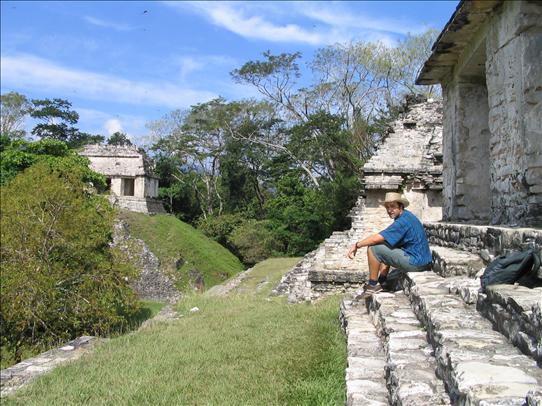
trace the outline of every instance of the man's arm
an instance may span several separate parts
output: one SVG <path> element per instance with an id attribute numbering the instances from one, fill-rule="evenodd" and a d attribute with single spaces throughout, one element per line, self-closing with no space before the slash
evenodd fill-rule
<path id="1" fill-rule="evenodd" d="M 381 234 L 377 233 L 370 236 L 362 240 L 358 241 L 354 244 L 352 246 L 349 250 L 347 254 L 348 259 L 353 259 L 356 254 L 357 250 L 360 248 L 379 244 L 383 243 L 385 240 L 383 236 Z"/>

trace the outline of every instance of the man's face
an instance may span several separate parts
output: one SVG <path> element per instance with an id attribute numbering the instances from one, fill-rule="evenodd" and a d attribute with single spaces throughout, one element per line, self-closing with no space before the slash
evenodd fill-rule
<path id="1" fill-rule="evenodd" d="M 392 202 L 388 203 L 385 203 L 385 207 L 388 214 L 390 218 L 395 219 L 402 214 L 403 210 L 401 206 L 396 202 Z"/>

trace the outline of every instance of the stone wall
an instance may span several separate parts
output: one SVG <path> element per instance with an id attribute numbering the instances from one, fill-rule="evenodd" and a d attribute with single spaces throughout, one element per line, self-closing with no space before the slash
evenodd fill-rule
<path id="1" fill-rule="evenodd" d="M 517 1 L 519 2 L 504 2 L 502 8 L 493 17 L 489 23 L 486 48 L 487 59 L 486 63 L 489 106 L 489 125 L 491 132 L 491 149 L 492 153 L 491 168 L 493 188 L 492 201 L 493 213 L 492 222 L 498 224 L 542 225 L 542 21 L 542 6 L 540 2 Z"/>
<path id="2" fill-rule="evenodd" d="M 449 76 L 443 79 L 444 113 L 444 219 L 448 221 L 467 221 L 480 224 L 497 224 L 542 227 L 542 63 L 542 6 L 540 2 L 522 1 L 505 1 L 489 12 L 488 17 L 475 33 L 461 41 L 463 48 Z M 467 19 L 463 26 L 470 24 Z"/>
<path id="3" fill-rule="evenodd" d="M 432 222 L 424 222 L 424 225 L 428 239 L 431 244 L 463 250 L 480 254 L 486 263 L 495 256 L 509 253 L 511 251 L 535 248 L 542 257 L 542 230 L 529 228 L 514 228 L 504 227 Z"/>
<path id="4" fill-rule="evenodd" d="M 148 214 L 165 214 L 166 212 L 163 206 L 161 201 L 151 198 L 143 198 L 132 196 L 122 196 L 108 195 L 109 200 L 113 206 L 135 212 L 143 213 Z"/>
<path id="5" fill-rule="evenodd" d="M 488 222 L 490 215 L 489 143 L 487 93 L 485 85 L 469 83 L 454 83 L 445 87 L 443 92 L 445 109 L 444 120 L 445 135 L 443 148 L 444 158 L 443 166 L 444 186 L 443 192 L 444 198 L 444 219 L 465 220 L 482 223 Z"/>

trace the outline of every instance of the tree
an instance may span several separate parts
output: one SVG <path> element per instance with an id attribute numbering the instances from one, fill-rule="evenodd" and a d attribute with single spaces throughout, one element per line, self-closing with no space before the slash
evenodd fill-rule
<path id="1" fill-rule="evenodd" d="M 232 78 L 238 83 L 249 84 L 255 86 L 257 90 L 271 101 L 277 106 L 283 108 L 296 119 L 302 120 L 304 116 L 303 109 L 297 105 L 298 97 L 296 97 L 297 90 L 295 87 L 300 76 L 299 66 L 297 60 L 301 58 L 301 52 L 289 53 L 283 53 L 279 55 L 273 55 L 269 50 L 263 53 L 264 61 L 248 61 L 242 67 L 231 72 Z"/>
<path id="2" fill-rule="evenodd" d="M 98 144 L 102 143 L 105 139 L 105 137 L 101 135 L 95 135 L 79 131 L 76 131 L 70 138 L 67 143 L 70 147 L 75 149 L 83 147 L 84 145 L 93 144 Z"/>
<path id="3" fill-rule="evenodd" d="M 122 132 L 117 131 L 111 135 L 107 142 L 108 145 L 126 146 L 130 146 L 133 144 L 132 143 L 126 134 Z"/>
<path id="4" fill-rule="evenodd" d="M 78 131 L 73 125 L 78 122 L 79 116 L 77 112 L 71 109 L 72 105 L 69 101 L 57 98 L 52 100 L 48 99 L 32 99 L 33 108 L 30 116 L 42 122 L 32 129 L 32 134 L 36 135 L 41 138 L 50 138 L 64 141 L 68 141 L 76 135 Z"/>
<path id="5" fill-rule="evenodd" d="M 168 151 L 178 159 L 179 165 L 177 173 L 173 175 L 180 183 L 189 183 L 195 194 L 204 217 L 215 214 L 220 216 L 224 204 L 220 187 L 220 158 L 224 151 L 227 122 L 232 119 L 234 107 L 227 104 L 222 97 L 211 101 L 192 106 L 189 112 L 185 114 L 176 113 L 168 116 L 159 122 L 151 123 L 150 127 L 165 132 L 163 129 L 167 129 L 166 137 L 159 140 L 153 148 Z"/>
<path id="6" fill-rule="evenodd" d="M 79 164 L 53 168 L 44 161 L 27 169 L 1 190 L 1 237 L 0 256 L 2 260 L 0 322 L 2 358 L 11 356 L 18 362 L 24 349 L 56 344 L 83 334 L 104 335 L 116 330 L 125 329 L 137 310 L 137 301 L 128 283 L 136 276 L 134 270 L 119 260 L 120 254 L 110 248 L 113 211 L 106 199 L 95 194 L 84 180 L 86 167 Z"/>
<path id="7" fill-rule="evenodd" d="M 25 137 L 25 131 L 22 127 L 24 124 L 25 117 L 31 112 L 31 105 L 25 96 L 16 92 L 10 92 L 0 96 L 0 134 L 11 139 L 19 139 Z"/>
<path id="8" fill-rule="evenodd" d="M 39 162 L 46 162 L 51 168 L 64 169 L 77 166 L 82 174 L 84 182 L 91 183 L 98 191 L 104 191 L 106 187 L 105 178 L 101 175 L 89 169 L 89 162 L 87 158 L 79 155 L 65 143 L 61 141 L 50 139 L 44 139 L 39 141 L 33 142 L 21 140 L 2 142 L 2 149 L 0 152 L 0 185 L 4 185 L 10 182 L 16 175 L 35 164 Z"/>

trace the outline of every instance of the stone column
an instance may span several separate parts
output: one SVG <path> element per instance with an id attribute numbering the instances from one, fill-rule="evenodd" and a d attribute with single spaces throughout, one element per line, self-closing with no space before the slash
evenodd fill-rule
<path id="1" fill-rule="evenodd" d="M 492 18 L 489 24 L 486 47 L 487 60 L 486 64 L 489 105 L 489 124 L 491 132 L 492 211 L 491 216 L 492 223 L 533 226 L 542 226 L 542 22 L 542 7 L 539 2 L 516 1 L 503 3 L 502 7 Z"/>
<path id="2" fill-rule="evenodd" d="M 443 152 L 444 156 L 443 168 L 444 198 L 443 214 L 445 219 L 451 221 L 473 221 L 488 222 L 490 215 L 490 194 L 489 145 L 488 114 L 487 89 L 484 83 L 462 83 L 459 78 L 443 87 L 443 92 L 445 99 Z"/>

